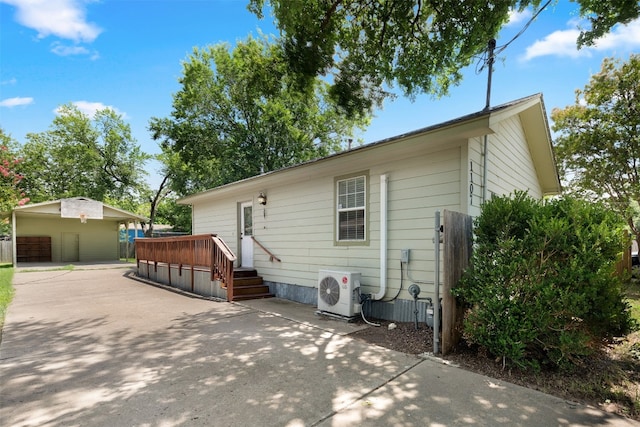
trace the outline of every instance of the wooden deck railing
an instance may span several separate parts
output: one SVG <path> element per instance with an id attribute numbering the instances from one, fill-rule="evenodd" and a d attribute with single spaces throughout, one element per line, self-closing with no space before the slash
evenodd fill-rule
<path id="1" fill-rule="evenodd" d="M 210 271 L 212 281 L 219 280 L 226 286 L 228 295 L 233 295 L 233 263 L 236 259 L 235 255 L 221 238 L 214 234 L 158 238 L 139 238 L 135 239 L 137 265 L 140 269 L 140 261 L 147 261 L 147 269 L 152 262 L 156 272 L 159 263 L 167 264 L 169 273 L 169 284 L 171 284 L 171 266 L 178 266 L 178 271 L 181 276 L 183 267 L 190 267 L 191 277 L 191 290 L 194 291 L 194 270 L 199 269 L 205 269 Z"/>

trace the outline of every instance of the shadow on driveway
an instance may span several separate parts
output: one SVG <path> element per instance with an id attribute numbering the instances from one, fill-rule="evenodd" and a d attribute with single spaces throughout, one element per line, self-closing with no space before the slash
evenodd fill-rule
<path id="1" fill-rule="evenodd" d="M 284 302 L 235 304 L 190 298 L 127 278 L 121 269 L 19 273 L 14 276 L 16 296 L 8 311 L 0 354 L 0 382 L 2 386 L 0 418 L 6 426 L 233 426 L 392 425 L 413 426 L 436 425 L 635 425 L 624 420 L 584 407 L 427 360 L 373 346 L 345 335 L 352 326 L 336 321 L 314 321 L 311 307 Z M 282 308 L 286 316 L 267 310 Z"/>
<path id="2" fill-rule="evenodd" d="M 0 418 L 9 425 L 165 425 L 309 425 L 326 417 L 419 361 L 415 358 L 358 342 L 344 336 L 238 305 L 188 298 L 124 278 L 121 270 L 41 272 L 15 275 L 16 297 L 9 310 L 0 355 L 0 373 L 3 386 Z"/>

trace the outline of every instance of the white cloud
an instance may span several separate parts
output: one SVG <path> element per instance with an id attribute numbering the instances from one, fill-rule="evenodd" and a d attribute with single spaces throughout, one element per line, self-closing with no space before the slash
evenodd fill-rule
<path id="1" fill-rule="evenodd" d="M 0 82 L 1 85 L 14 85 L 17 83 L 17 79 L 15 77 L 13 78 L 9 78 L 11 79 L 4 80 Z"/>
<path id="2" fill-rule="evenodd" d="M 532 17 L 532 12 L 530 9 L 526 9 L 520 12 L 512 8 L 509 13 L 509 19 L 506 26 L 516 25 L 528 20 Z"/>
<path id="3" fill-rule="evenodd" d="M 569 29 L 556 31 L 548 35 L 542 40 L 538 40 L 526 49 L 524 59 L 529 60 L 541 56 L 553 55 L 565 57 L 566 56 L 574 58 L 577 57 L 591 55 L 587 49 L 578 50 L 576 44 L 577 39 L 580 33 L 579 29 Z"/>
<path id="4" fill-rule="evenodd" d="M 112 110 L 117 114 L 121 116 L 126 119 L 126 114 L 121 112 L 117 108 L 110 106 L 108 106 L 100 102 L 78 101 L 71 103 L 76 106 L 82 113 L 93 119 L 96 113 L 101 110 L 107 109 L 107 108 Z M 60 108 L 57 108 L 54 112 L 59 115 L 60 112 Z"/>
<path id="5" fill-rule="evenodd" d="M 8 98 L 1 101 L 0 102 L 0 107 L 6 107 L 10 108 L 18 106 L 31 105 L 34 101 L 34 99 L 30 97 L 16 97 L 12 98 Z"/>
<path id="6" fill-rule="evenodd" d="M 38 31 L 38 38 L 45 38 L 51 35 L 77 42 L 93 42 L 102 31 L 97 25 L 86 21 L 86 11 L 84 5 L 92 0 L 0 0 L 2 2 L 13 6 L 17 8 L 16 19 L 20 24 Z"/>
<path id="7" fill-rule="evenodd" d="M 636 49 L 640 47 L 640 19 L 633 21 L 626 25 L 618 25 L 611 33 L 596 42 L 594 49 L 599 51 L 603 50 L 628 49 Z"/>
<path id="8" fill-rule="evenodd" d="M 609 33 L 597 41 L 595 45 L 590 47 L 584 47 L 578 51 L 576 43 L 580 33 L 578 21 L 569 21 L 570 29 L 556 31 L 548 35 L 543 40 L 538 40 L 526 49 L 523 59 L 528 60 L 538 57 L 551 55 L 574 58 L 591 56 L 595 52 L 599 52 L 603 51 L 608 52 L 620 49 L 628 50 L 640 47 L 640 18 L 626 25 L 618 25 Z"/>
<path id="9" fill-rule="evenodd" d="M 66 46 L 59 43 L 54 43 L 51 51 L 55 54 L 60 56 L 83 55 L 87 55 L 91 53 L 87 48 L 80 46 Z"/>

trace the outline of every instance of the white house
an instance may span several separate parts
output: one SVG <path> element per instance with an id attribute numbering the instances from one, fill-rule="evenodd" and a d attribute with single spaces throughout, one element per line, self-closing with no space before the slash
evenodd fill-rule
<path id="1" fill-rule="evenodd" d="M 221 237 L 238 256 L 237 267 L 254 267 L 276 296 L 310 304 L 318 304 L 318 288 L 325 270 L 355 274 L 359 281 L 361 294 L 371 295 L 370 315 L 401 321 L 413 320 L 414 301 L 407 288 L 413 283 L 420 284 L 422 297 L 434 294 L 434 220 L 436 211 L 449 210 L 477 216 L 482 202 L 495 194 L 501 195 L 524 189 L 536 198 L 561 192 L 542 95 L 538 94 L 449 121 L 284 169 L 263 174 L 185 197 L 178 202 L 193 207 L 193 234 L 214 233 Z"/>

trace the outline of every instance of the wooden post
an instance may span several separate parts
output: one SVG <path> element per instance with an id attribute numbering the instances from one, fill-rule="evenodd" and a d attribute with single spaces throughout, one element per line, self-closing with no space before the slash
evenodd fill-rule
<path id="1" fill-rule="evenodd" d="M 191 268 L 190 276 L 191 288 L 192 292 L 194 292 L 195 272 L 194 273 L 195 267 L 195 257 L 196 245 L 195 240 L 191 240 L 189 243 L 189 261 Z"/>
<path id="2" fill-rule="evenodd" d="M 462 308 L 458 306 L 456 301 L 451 292 L 460 279 L 464 270 L 469 264 L 472 248 L 472 216 L 456 212 L 444 210 L 443 215 L 444 232 L 443 253 L 443 262 L 442 309 L 442 344 L 441 351 L 443 356 L 451 352 L 461 338 L 463 314 Z"/>

